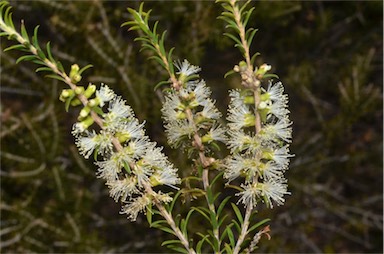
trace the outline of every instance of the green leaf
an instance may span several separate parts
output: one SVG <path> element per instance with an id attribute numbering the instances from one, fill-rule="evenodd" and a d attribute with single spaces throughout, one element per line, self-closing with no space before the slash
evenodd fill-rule
<path id="1" fill-rule="evenodd" d="M 90 64 L 89 64 L 85 66 L 78 71 L 79 76 L 80 75 L 86 70 L 94 66 Z"/>
<path id="2" fill-rule="evenodd" d="M 92 108 L 93 111 L 99 115 L 103 115 L 104 113 L 100 107 L 96 106 Z"/>
<path id="3" fill-rule="evenodd" d="M 52 72 L 52 69 L 48 67 L 40 67 L 38 68 L 37 68 L 35 72 L 45 71 Z"/>
<path id="4" fill-rule="evenodd" d="M 260 226 L 264 224 L 269 221 L 271 220 L 268 218 L 266 219 L 265 219 L 257 223 L 248 229 L 247 234 L 251 233 L 251 232 Z"/>
<path id="5" fill-rule="evenodd" d="M 161 226 L 157 226 L 159 227 L 155 227 L 163 231 L 173 235 L 176 235 L 174 231 L 171 229 L 167 227 Z"/>
<path id="6" fill-rule="evenodd" d="M 123 161 L 123 166 L 126 171 L 130 174 L 131 174 L 131 170 L 128 162 L 124 160 Z"/>
<path id="7" fill-rule="evenodd" d="M 62 81 L 66 83 L 65 79 L 60 76 L 59 76 L 56 74 L 49 74 L 44 77 L 46 77 L 56 79 Z"/>
<path id="8" fill-rule="evenodd" d="M 236 37 L 233 35 L 229 33 L 224 33 L 224 35 L 230 38 L 237 43 L 237 44 L 242 45 L 241 41 Z"/>
<path id="9" fill-rule="evenodd" d="M 249 46 L 252 44 L 252 41 L 255 35 L 258 30 L 256 29 L 250 30 L 253 31 L 249 33 L 251 34 L 247 37 L 247 42 Z"/>
<path id="10" fill-rule="evenodd" d="M 27 55 L 19 57 L 16 61 L 16 64 L 20 63 L 22 61 L 30 61 L 37 58 L 36 57 L 35 55 Z"/>
<path id="11" fill-rule="evenodd" d="M 226 74 L 225 72 L 224 78 L 226 78 L 226 77 L 235 73 L 237 73 L 233 70 L 228 71 Z"/>
<path id="12" fill-rule="evenodd" d="M 15 45 L 8 47 L 7 48 L 3 50 L 5 52 L 11 50 L 15 50 L 13 49 L 20 50 L 25 49 L 25 46 L 23 45 L 18 44 L 16 45 Z"/>
<path id="13" fill-rule="evenodd" d="M 193 210 L 195 210 L 205 217 L 210 223 L 210 218 L 201 208 L 195 207 L 190 208 Z"/>
<path id="14" fill-rule="evenodd" d="M 154 88 L 154 92 L 155 91 L 161 86 L 166 84 L 170 84 L 170 81 L 166 80 L 168 81 L 161 81 L 157 84 L 156 85 Z"/>
<path id="15" fill-rule="evenodd" d="M 235 244 L 236 246 L 234 237 L 231 227 L 233 226 L 229 226 L 225 229 L 227 230 L 228 238 L 233 249 L 234 247 L 235 249 Z M 231 225 L 233 225 L 232 223 Z"/>
<path id="16" fill-rule="evenodd" d="M 244 13 L 245 15 L 244 20 L 243 18 L 243 23 L 244 27 L 246 27 L 248 23 L 250 17 L 252 13 L 255 8 L 256 7 L 252 7 L 252 8 L 248 10 L 248 11 Z"/>
<path id="17" fill-rule="evenodd" d="M 217 216 L 220 217 L 221 213 L 225 206 L 228 201 L 230 200 L 231 196 L 226 197 L 223 201 L 222 201 L 217 210 Z"/>
<path id="18" fill-rule="evenodd" d="M 231 203 L 231 207 L 232 205 L 233 210 L 235 213 L 237 218 L 241 225 L 242 223 L 243 225 L 243 218 L 241 213 L 238 207 L 233 203 Z"/>
<path id="19" fill-rule="evenodd" d="M 153 214 L 152 209 L 152 205 L 151 202 L 148 206 L 147 204 L 147 210 L 146 214 L 147 220 L 150 226 L 152 223 L 152 218 Z"/>
<path id="20" fill-rule="evenodd" d="M 169 207 L 168 211 L 171 215 L 176 201 L 178 197 L 182 194 L 183 190 L 182 189 L 178 191 L 173 198 L 173 199 Z"/>
<path id="21" fill-rule="evenodd" d="M 228 184 L 224 186 L 226 187 L 238 190 L 238 191 L 242 191 L 244 190 L 240 187 L 236 185 L 235 185 Z"/>
<path id="22" fill-rule="evenodd" d="M 218 222 L 218 228 L 220 228 L 222 224 L 226 219 L 226 218 L 230 215 L 226 214 L 221 218 L 220 219 Z"/>
<path id="23" fill-rule="evenodd" d="M 152 59 L 156 61 L 165 69 L 166 69 L 166 67 L 162 59 L 158 56 L 152 56 L 147 59 Z"/>
<path id="24" fill-rule="evenodd" d="M 235 220 L 233 218 L 232 223 L 233 221 L 233 226 L 234 224 L 236 228 L 238 233 L 242 232 L 241 231 L 241 227 L 239 223 Z"/>
<path id="25" fill-rule="evenodd" d="M 203 244 L 209 236 L 210 235 L 208 235 L 204 236 L 197 244 L 196 247 L 196 251 L 197 253 L 201 253 L 201 249 Z"/>
<path id="26" fill-rule="evenodd" d="M 165 220 L 157 220 L 155 221 L 149 226 L 155 228 L 162 227 L 161 223 L 162 224 L 163 224 L 167 225 L 167 221 Z M 155 209 L 154 211 L 156 211 Z"/>
<path id="27" fill-rule="evenodd" d="M 205 241 L 209 243 L 214 250 L 214 245 L 212 243 L 209 239 L 209 235 L 203 235 L 203 234 L 199 232 L 195 233 L 200 236 L 204 239 L 205 239 Z"/>
<path id="28" fill-rule="evenodd" d="M 174 74 L 174 67 L 172 58 L 172 54 L 175 48 L 176 47 L 172 47 L 169 51 L 167 58 L 167 60 L 169 64 L 170 73 Z"/>
<path id="29" fill-rule="evenodd" d="M 46 46 L 47 56 L 48 54 L 48 59 L 53 63 L 55 63 L 55 61 L 53 57 L 52 56 L 51 51 L 50 42 L 51 41 L 47 42 Z"/>
<path id="30" fill-rule="evenodd" d="M 257 52 L 252 56 L 251 61 L 251 63 L 254 64 L 255 60 L 258 55 L 261 55 L 259 54 L 261 53 Z"/>
<path id="31" fill-rule="evenodd" d="M 179 240 L 167 240 L 163 242 L 162 242 L 161 246 L 163 246 L 171 244 L 181 244 L 181 241 Z"/>
<path id="32" fill-rule="evenodd" d="M 190 252 L 184 248 L 178 246 L 174 246 L 170 245 L 168 246 L 167 247 L 173 250 L 178 252 L 179 253 L 183 253 L 187 254 Z"/>
<path id="33" fill-rule="evenodd" d="M 21 27 L 20 25 L 21 30 L 21 34 L 24 39 L 29 42 L 29 36 L 27 32 L 25 27 L 24 20 L 21 20 Z"/>
<path id="34" fill-rule="evenodd" d="M 233 253 L 233 251 L 231 247 L 228 243 L 225 243 L 225 247 L 226 253 L 231 254 Z"/>
<path id="35" fill-rule="evenodd" d="M 224 173 L 224 171 L 222 171 L 218 173 L 213 180 L 212 179 L 211 186 L 213 186 L 216 182 L 217 180 L 221 178 Z"/>

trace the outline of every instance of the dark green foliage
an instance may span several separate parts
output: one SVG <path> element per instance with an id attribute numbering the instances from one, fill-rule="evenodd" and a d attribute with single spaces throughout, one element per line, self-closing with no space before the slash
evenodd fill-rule
<path id="1" fill-rule="evenodd" d="M 296 155 L 288 175 L 291 194 L 284 206 L 265 211 L 261 209 L 248 230 L 257 233 L 256 223 L 265 218 L 270 218 L 272 240 L 261 239 L 257 252 L 382 252 L 382 206 L 383 200 L 382 183 L 382 2 L 299 2 L 251 1 L 248 6 L 255 7 L 247 22 L 260 29 L 248 31 L 248 38 L 253 41 L 253 52 L 262 52 L 254 61 L 272 64 L 288 91 L 294 130 L 292 152 Z M 4 39 L 1 44 L 1 206 L 2 252 L 81 252 L 85 253 L 104 252 L 122 253 L 135 252 L 168 252 L 168 248 L 159 248 L 162 242 L 179 252 L 177 242 L 167 240 L 169 236 L 146 227 L 145 217 L 132 224 L 118 213 L 119 208 L 108 196 L 107 190 L 102 182 L 95 178 L 95 167 L 78 156 L 69 131 L 77 116 L 76 112 L 65 113 L 62 103 L 57 99 L 63 87 L 58 81 L 44 78 L 45 69 L 24 61 L 15 66 L 21 54 Z M 85 82 L 106 83 L 128 100 L 140 119 L 147 119 L 146 126 L 150 136 L 161 144 L 165 144 L 159 112 L 161 96 L 153 91 L 155 85 L 165 77 L 164 72 L 146 58 L 152 56 L 145 51 L 139 54 L 140 44 L 132 42 L 135 35 L 119 28 L 128 18 L 127 7 L 137 9 L 139 2 L 61 1 L 12 1 L 16 29 L 20 20 L 24 19 L 20 26 L 24 39 L 33 34 L 35 25 L 41 24 L 38 33 L 40 45 L 45 45 L 45 49 L 40 51 L 41 56 L 63 63 L 63 68 L 67 70 L 74 61 L 84 66 L 91 62 L 95 67 L 83 73 Z M 202 76 L 212 88 L 221 109 L 227 106 L 227 88 L 233 88 L 231 80 L 223 81 L 224 74 L 238 62 L 239 54 L 233 48 L 230 39 L 223 39 L 224 22 L 215 19 L 221 12 L 220 6 L 208 1 L 182 1 L 168 2 L 154 1 L 145 6 L 156 13 L 153 18 L 160 21 L 158 31 L 167 30 L 165 48 L 175 47 L 173 55 L 202 65 Z M 179 207 L 172 207 L 173 214 L 189 215 L 189 220 L 179 221 L 185 227 L 200 229 L 198 224 L 210 222 L 210 213 L 201 209 L 180 192 L 180 197 L 197 206 L 189 211 Z M 233 245 L 241 221 L 237 220 L 216 222 L 232 225 L 220 236 L 226 239 L 227 251 Z M 210 235 L 190 235 L 199 250 L 208 244 L 213 250 L 215 245 Z M 187 164 L 175 151 L 166 150 L 171 159 L 182 168 Z M 222 216 L 238 212 L 223 207 L 216 212 Z M 31 38 L 28 42 L 35 45 L 36 41 Z M 221 202 L 237 202 L 227 199 Z"/>

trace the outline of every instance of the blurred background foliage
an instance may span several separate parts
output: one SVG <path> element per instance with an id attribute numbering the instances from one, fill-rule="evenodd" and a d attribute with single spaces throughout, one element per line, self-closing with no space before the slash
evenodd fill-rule
<path id="1" fill-rule="evenodd" d="M 271 64 L 285 85 L 290 98 L 291 117 L 294 123 L 294 137 L 291 151 L 296 155 L 287 176 L 292 194 L 287 199 L 286 204 L 271 211 L 260 207 L 260 219 L 271 218 L 272 240 L 262 239 L 258 252 L 350 253 L 355 252 L 383 253 L 383 130 L 382 126 L 383 114 L 383 1 L 302 1 L 259 1 L 251 3 L 256 8 L 249 24 L 259 29 L 252 49 L 261 53 L 258 62 Z M 65 85 L 34 73 L 35 65 L 25 62 L 15 65 L 19 52 L 1 52 L 1 253 L 56 252 L 118 253 L 137 252 L 168 252 L 159 245 L 170 236 L 149 228 L 143 216 L 133 224 L 119 213 L 120 206 L 111 199 L 103 182 L 95 177 L 95 165 L 79 156 L 70 133 L 72 124 L 76 121 L 77 112 L 66 113 L 58 95 Z M 50 40 L 53 53 L 67 68 L 74 63 L 84 66 L 90 63 L 95 66 L 84 74 L 83 82 L 106 83 L 127 100 L 141 121 L 145 120 L 148 135 L 164 147 L 170 159 L 180 168 L 185 167 L 184 154 L 167 148 L 160 117 L 161 93 L 153 91 L 154 85 L 166 78 L 164 71 L 152 61 L 147 61 L 148 52 L 139 52 L 141 44 L 132 42 L 136 34 L 120 27 L 129 17 L 126 7 L 137 8 L 140 3 L 125 1 L 12 1 L 15 24 L 23 18 L 29 31 L 39 24 L 41 45 Z M 223 80 L 223 75 L 240 61 L 240 54 L 222 34 L 225 30 L 223 22 L 215 18 L 221 13 L 220 6 L 211 1 L 148 1 L 145 9 L 153 9 L 152 20 L 160 20 L 159 31 L 167 30 L 167 48 L 175 46 L 175 59 L 189 59 L 191 63 L 202 66 L 201 76 L 213 90 L 213 96 L 224 113 L 228 103 L 227 90 L 238 86 L 238 80 L 235 76 Z M 10 45 L 6 39 L 1 40 L 2 49 Z"/>

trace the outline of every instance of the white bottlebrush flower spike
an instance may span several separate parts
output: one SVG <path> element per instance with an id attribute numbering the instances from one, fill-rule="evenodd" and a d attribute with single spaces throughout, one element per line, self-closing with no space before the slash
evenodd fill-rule
<path id="1" fill-rule="evenodd" d="M 289 110 L 287 109 L 288 97 L 284 92 L 283 86 L 281 82 L 274 83 L 270 82 L 266 90 L 261 88 L 242 90 L 237 89 L 230 92 L 230 102 L 227 119 L 229 122 L 229 136 L 227 144 L 233 155 L 228 158 L 227 157 L 224 176 L 230 182 L 238 178 L 243 178 L 242 191 L 238 194 L 240 198 L 239 202 L 248 207 L 254 208 L 260 201 L 264 202 L 268 207 L 272 208 L 274 203 L 279 205 L 283 204 L 284 200 L 283 196 L 289 194 L 284 176 L 285 169 L 287 170 L 290 157 L 288 145 L 284 145 L 284 142 L 290 142 L 292 132 L 290 120 L 288 118 Z M 260 70 L 260 72 L 268 71 L 271 67 L 267 66 L 265 70 Z M 243 77 L 248 76 L 243 73 Z M 257 87 L 261 84 L 257 82 Z M 249 84 L 248 80 L 244 83 Z M 244 73 L 247 70 L 243 68 Z"/>
<path id="2" fill-rule="evenodd" d="M 213 100 L 210 99 L 211 91 L 203 80 L 195 80 L 200 69 L 199 67 L 192 65 L 186 60 L 182 62 L 176 62 L 176 67 L 179 75 L 178 79 L 181 85 L 178 89 L 171 90 L 166 96 L 162 109 L 163 117 L 165 125 L 168 142 L 172 147 L 176 148 L 180 146 L 187 148 L 192 144 L 191 140 L 196 132 L 200 137 L 204 137 L 206 144 L 211 144 L 212 141 L 219 141 L 224 142 L 226 139 L 224 130 L 217 121 L 222 116 L 216 107 Z"/>
<path id="3" fill-rule="evenodd" d="M 116 201 L 121 201 L 126 203 L 122 210 L 132 220 L 136 220 L 138 213 L 145 210 L 145 208 L 153 203 L 155 198 L 159 202 L 170 202 L 172 198 L 166 193 L 149 193 L 145 186 L 155 187 L 159 185 L 165 185 L 174 188 L 179 188 L 175 186 L 181 182 L 177 174 L 177 170 L 168 160 L 166 156 L 162 153 L 160 148 L 155 148 L 156 143 L 152 142 L 145 136 L 144 123 L 140 124 L 135 117 L 131 108 L 106 85 L 102 85 L 100 90 L 96 91 L 96 96 L 100 101 L 99 106 L 108 105 L 106 113 L 102 114 L 104 126 L 100 132 L 90 131 L 81 129 L 81 122 L 75 124 L 73 133 L 76 139 L 76 143 L 79 148 L 80 153 L 86 158 L 95 153 L 104 159 L 95 163 L 98 167 L 97 175 L 106 181 L 106 185 L 110 188 L 110 196 Z M 113 140 L 118 141 L 122 147 L 117 150 L 113 148 Z"/>

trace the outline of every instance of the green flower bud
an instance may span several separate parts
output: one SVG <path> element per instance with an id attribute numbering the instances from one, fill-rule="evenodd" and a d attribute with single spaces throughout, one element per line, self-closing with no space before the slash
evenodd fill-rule
<path id="1" fill-rule="evenodd" d="M 88 116 L 88 117 L 80 122 L 82 125 L 84 129 L 88 129 L 94 122 L 93 118 L 90 116 Z"/>
<path id="2" fill-rule="evenodd" d="M 84 87 L 80 86 L 77 86 L 74 91 L 75 91 L 76 94 L 79 95 L 84 93 Z"/>
<path id="3" fill-rule="evenodd" d="M 76 98 L 72 100 L 70 105 L 73 106 L 77 106 L 82 104 L 82 102 L 77 98 Z"/>
<path id="4" fill-rule="evenodd" d="M 78 73 L 80 69 L 78 65 L 77 64 L 74 64 L 71 66 L 71 70 L 69 76 L 72 82 L 75 83 L 79 82 L 81 80 L 81 76 Z"/>
<path id="5" fill-rule="evenodd" d="M 202 143 L 209 143 L 213 141 L 212 137 L 210 136 L 212 135 L 207 134 L 205 135 L 201 138 Z"/>
<path id="6" fill-rule="evenodd" d="M 88 106 L 86 106 L 80 111 L 79 115 L 79 119 L 83 119 L 88 116 L 91 110 L 92 109 Z"/>
<path id="7" fill-rule="evenodd" d="M 121 144 L 122 143 L 123 143 L 129 140 L 130 140 L 131 136 L 127 133 L 116 133 L 115 136 Z"/>
<path id="8" fill-rule="evenodd" d="M 254 96 L 246 96 L 244 99 L 244 103 L 247 104 L 254 104 L 255 100 L 254 101 Z"/>
<path id="9" fill-rule="evenodd" d="M 86 96 L 86 98 L 90 98 L 94 93 L 96 90 L 96 86 L 90 83 L 89 84 L 87 88 L 84 93 L 84 96 Z"/>
<path id="10" fill-rule="evenodd" d="M 152 175 L 149 179 L 150 183 L 152 187 L 156 186 L 161 185 L 161 183 L 158 179 L 158 177 L 156 173 Z"/>
<path id="11" fill-rule="evenodd" d="M 65 102 L 67 98 L 71 97 L 72 95 L 73 97 L 74 91 L 71 89 L 63 89 L 60 95 L 59 100 Z"/>
<path id="12" fill-rule="evenodd" d="M 255 116 L 253 114 L 249 114 L 245 116 L 245 118 L 244 122 L 245 122 L 244 126 L 249 127 L 254 126 L 255 124 Z"/>
<path id="13" fill-rule="evenodd" d="M 178 111 L 176 114 L 176 118 L 179 119 L 186 119 L 187 117 L 185 113 L 181 111 Z"/>
<path id="14" fill-rule="evenodd" d="M 90 107 L 94 107 L 98 105 L 98 100 L 96 99 L 91 99 L 90 101 L 89 99 L 88 106 Z"/>
<path id="15" fill-rule="evenodd" d="M 239 65 L 239 69 L 241 73 L 242 72 L 246 71 L 247 67 L 247 65 L 245 61 L 240 61 Z"/>

